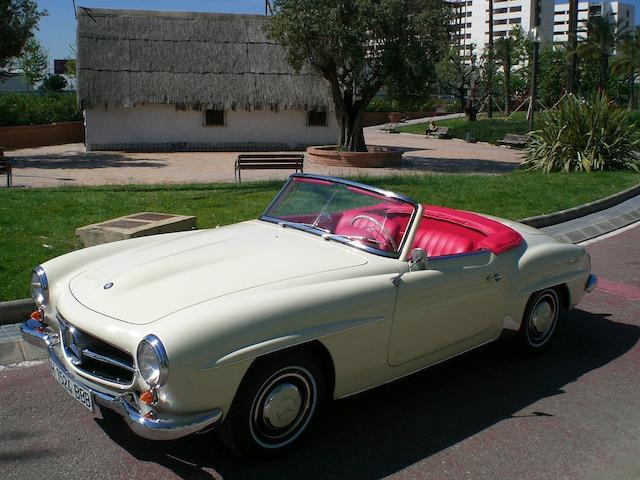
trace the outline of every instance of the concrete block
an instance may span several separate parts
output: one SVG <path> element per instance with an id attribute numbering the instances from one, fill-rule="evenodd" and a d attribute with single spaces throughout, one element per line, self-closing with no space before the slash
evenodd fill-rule
<path id="1" fill-rule="evenodd" d="M 178 215 L 150 212 L 141 212 L 82 227 L 76 229 L 76 236 L 81 246 L 86 247 L 126 239 L 158 234 L 192 230 L 196 228 L 196 218 L 192 216 Z"/>

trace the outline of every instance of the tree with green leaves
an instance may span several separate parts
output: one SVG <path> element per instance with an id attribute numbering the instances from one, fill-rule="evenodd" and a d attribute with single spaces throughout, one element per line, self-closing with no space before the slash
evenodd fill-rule
<path id="1" fill-rule="evenodd" d="M 54 75 L 49 75 L 44 78 L 40 88 L 42 91 L 49 92 L 61 92 L 68 84 L 66 79 L 62 75 L 56 74 L 52 74 Z"/>
<path id="2" fill-rule="evenodd" d="M 17 60 L 17 66 L 22 70 L 28 89 L 44 78 L 46 74 L 48 66 L 48 55 L 39 42 L 34 38 L 30 38 L 26 43 L 23 49 L 22 55 Z"/>
<path id="3" fill-rule="evenodd" d="M 36 2 L 32 0 L 0 0 L 0 78 L 5 74 L 12 64 L 14 58 L 20 55 L 28 39 L 32 38 L 34 29 L 36 29 L 40 18 L 47 13 L 43 10 L 39 11 Z"/>
<path id="4" fill-rule="evenodd" d="M 598 91 L 606 91 L 609 77 L 609 60 L 615 49 L 616 45 L 616 34 L 615 25 L 610 16 L 606 16 L 592 17 L 587 20 L 587 34 L 578 48 L 579 54 L 588 62 L 594 62 L 597 66 L 597 82 L 596 87 Z"/>
<path id="5" fill-rule="evenodd" d="M 268 36 L 284 47 L 289 63 L 298 71 L 307 63 L 329 82 L 339 128 L 338 149 L 349 151 L 366 151 L 363 130 L 363 118 L 366 107 L 379 90 L 383 89 L 392 99 L 403 100 L 422 97 L 430 80 L 434 79 L 436 63 L 449 41 L 450 5 L 444 0 L 338 0 L 330 2 L 323 0 L 276 0 L 272 2 L 273 15 L 269 18 L 266 28 Z"/>
<path id="6" fill-rule="evenodd" d="M 77 69 L 77 49 L 76 44 L 69 44 L 69 51 L 70 55 L 66 59 L 66 67 L 64 73 L 75 78 Z"/>
<path id="7" fill-rule="evenodd" d="M 495 45 L 496 55 L 499 62 L 502 67 L 504 76 L 503 83 L 504 105 L 504 112 L 507 117 L 510 113 L 511 101 L 511 75 L 516 47 L 516 40 L 510 36 L 505 36 L 496 40 Z"/>
<path id="8" fill-rule="evenodd" d="M 473 48 L 469 51 L 469 58 L 462 57 L 458 46 L 451 46 L 437 65 L 438 84 L 443 91 L 453 96 L 460 103 L 460 107 L 469 121 L 475 121 L 480 107 L 486 98 L 486 82 L 482 75 L 483 70 Z"/>
<path id="9" fill-rule="evenodd" d="M 640 77 L 640 26 L 636 26 L 634 30 L 626 35 L 620 40 L 617 52 L 612 63 L 612 68 L 614 72 L 626 79 L 629 89 L 628 106 L 629 110 L 638 108 L 635 96 L 635 83 Z"/>

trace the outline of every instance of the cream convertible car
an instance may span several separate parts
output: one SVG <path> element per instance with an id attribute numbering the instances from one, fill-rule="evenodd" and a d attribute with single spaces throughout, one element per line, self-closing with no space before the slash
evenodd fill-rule
<path id="1" fill-rule="evenodd" d="M 292 176 L 259 219 L 215 229 L 167 234 L 111 243 L 72 252 L 36 267 L 32 280 L 32 294 L 39 308 L 22 326 L 24 339 L 49 348 L 53 374 L 72 397 L 93 413 L 98 405 L 117 411 L 137 435 L 152 439 L 173 439 L 221 426 L 234 447 L 244 454 L 259 455 L 284 449 L 300 439 L 326 399 L 345 397 L 391 381 L 497 339 L 505 329 L 518 331 L 522 348 L 535 351 L 545 347 L 553 335 L 561 312 L 574 306 L 595 284 L 587 252 L 580 246 L 558 243 L 542 232 L 520 224 L 453 209 L 420 205 L 401 195 L 341 179 L 300 174 Z"/>

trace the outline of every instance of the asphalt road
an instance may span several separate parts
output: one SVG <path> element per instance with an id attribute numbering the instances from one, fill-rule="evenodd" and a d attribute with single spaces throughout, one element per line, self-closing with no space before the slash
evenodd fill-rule
<path id="1" fill-rule="evenodd" d="M 275 461 L 256 465 L 242 463 L 222 446 L 214 433 L 168 443 L 155 443 L 135 438 L 117 417 L 92 417 L 79 403 L 72 401 L 51 376 L 46 363 L 0 369 L 0 479 L 185 478 L 189 479 L 234 478 L 348 478 L 507 479 L 640 479 L 640 225 L 625 232 L 590 245 L 594 270 L 601 278 L 601 286 L 568 315 L 554 343 L 543 355 L 525 358 L 514 354 L 505 342 L 497 343 L 374 391 L 331 404 L 302 447 Z"/>

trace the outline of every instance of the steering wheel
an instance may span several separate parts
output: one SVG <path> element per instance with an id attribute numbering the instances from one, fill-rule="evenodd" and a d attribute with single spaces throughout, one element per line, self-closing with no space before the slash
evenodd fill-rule
<path id="1" fill-rule="evenodd" d="M 398 251 L 398 246 L 390 232 L 377 220 L 368 215 L 360 214 L 353 217 L 351 221 L 351 226 L 354 226 L 357 220 L 362 219 L 366 220 L 374 225 L 378 228 L 378 232 L 385 240 L 391 247 L 394 251 Z M 368 226 L 369 229 L 375 231 L 374 227 Z"/>

